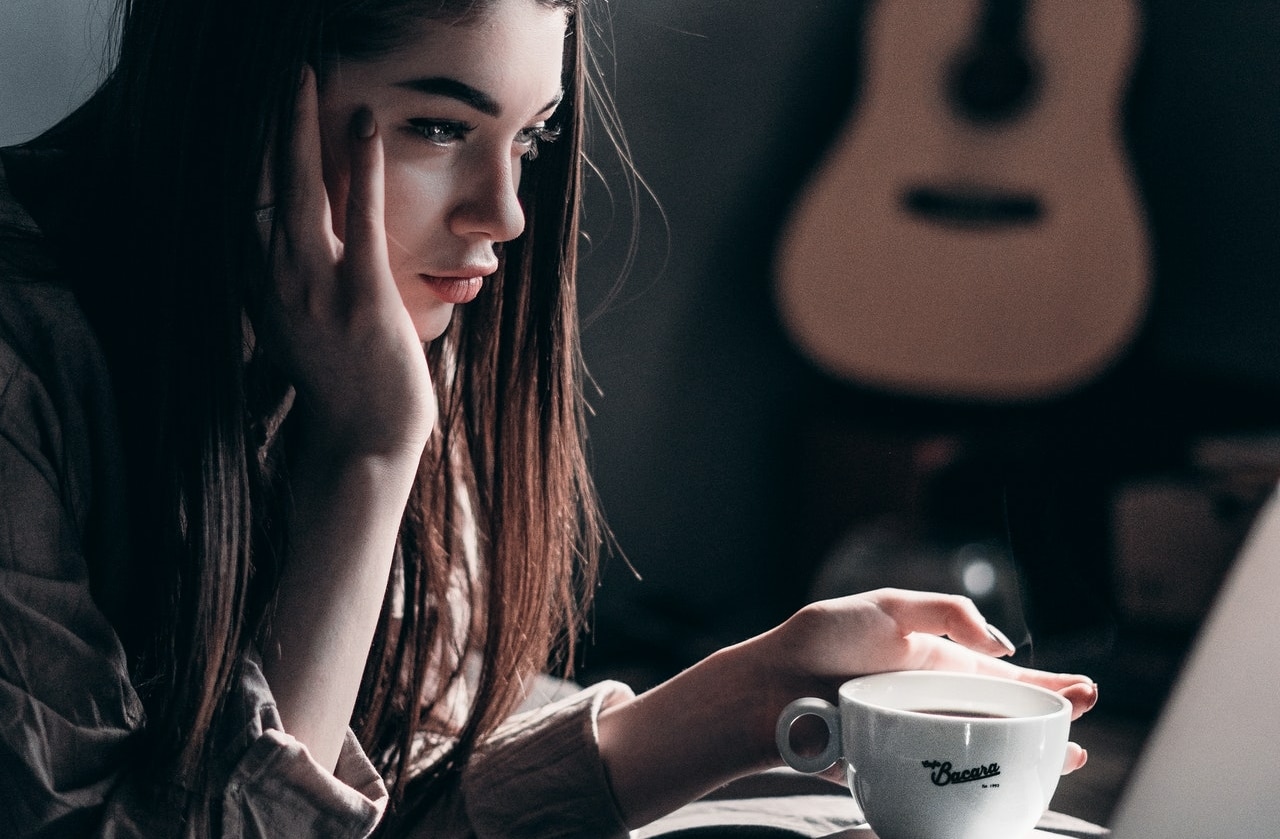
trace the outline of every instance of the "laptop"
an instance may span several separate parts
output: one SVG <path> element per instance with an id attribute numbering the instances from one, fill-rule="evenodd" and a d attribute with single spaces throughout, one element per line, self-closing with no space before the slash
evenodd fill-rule
<path id="1" fill-rule="evenodd" d="M 1223 584 L 1139 758 L 1112 817 L 1112 839 L 1273 839 L 1280 836 L 1280 491 L 1258 513 L 1249 536 Z"/>

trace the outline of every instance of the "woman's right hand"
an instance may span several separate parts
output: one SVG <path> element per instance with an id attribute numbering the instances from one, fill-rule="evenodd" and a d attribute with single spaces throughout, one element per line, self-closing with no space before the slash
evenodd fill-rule
<path id="1" fill-rule="evenodd" d="M 272 276 L 265 303 L 265 318 L 257 336 L 288 375 L 298 394 L 295 409 L 302 411 L 304 439 L 312 446 L 346 456 L 413 457 L 415 466 L 436 420 L 437 408 L 423 346 L 398 291 L 389 264 L 384 218 L 384 169 L 382 140 L 370 111 L 359 109 L 349 125 L 347 148 L 326 150 L 331 160 L 347 158 L 346 196 L 330 196 L 325 184 L 317 86 L 314 70 L 305 68 L 295 106 L 295 128 L 289 142 L 288 190 L 275 200 L 274 232 L 263 222 Z M 263 177 L 266 204 L 270 202 L 270 173 Z"/>
<path id="2" fill-rule="evenodd" d="M 437 410 L 422 343 L 400 296 L 389 265 L 383 217 L 384 168 L 382 142 L 371 114 L 363 108 L 354 115 L 339 148 L 327 148 L 328 160 L 346 166 L 344 195 L 329 195 L 323 171 L 319 106 L 314 74 L 307 69 L 298 93 L 295 130 L 289 141 L 287 191 L 278 198 L 275 231 L 267 231 L 272 274 L 259 335 L 269 356 L 282 366 L 296 388 L 297 444 L 292 453 L 288 552 L 280 575 L 269 632 L 263 642 L 263 667 L 286 731 L 304 744 L 314 758 L 329 769 L 337 766 L 383 603 L 402 517 Z"/>

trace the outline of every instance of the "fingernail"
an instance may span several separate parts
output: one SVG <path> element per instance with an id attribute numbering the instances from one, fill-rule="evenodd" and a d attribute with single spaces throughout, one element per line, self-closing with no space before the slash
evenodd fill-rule
<path id="1" fill-rule="evenodd" d="M 351 125 L 351 129 L 354 136 L 361 139 L 367 139 L 372 138 L 376 130 L 376 124 L 370 109 L 361 107 L 363 108 L 358 109 L 353 117 Z"/>
<path id="2" fill-rule="evenodd" d="M 988 624 L 986 628 L 991 638 L 1003 646 L 1009 654 L 1015 653 L 1017 649 L 1007 636 L 993 625 Z"/>
<path id="3" fill-rule="evenodd" d="M 1096 706 L 1099 698 L 1099 687 L 1097 683 L 1087 679 L 1081 679 L 1077 684 L 1069 686 L 1068 689 L 1077 688 L 1087 689 L 1088 693 L 1080 696 L 1081 713 L 1087 712 Z"/>

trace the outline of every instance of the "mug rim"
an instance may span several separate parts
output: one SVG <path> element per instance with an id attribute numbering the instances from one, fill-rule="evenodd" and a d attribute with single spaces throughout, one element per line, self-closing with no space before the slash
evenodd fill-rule
<path id="1" fill-rule="evenodd" d="M 1060 694 L 1040 686 L 998 676 L 950 671 L 911 670 L 907 671 L 888 671 L 860 676 L 844 681 L 837 690 L 841 705 L 847 703 L 883 712 L 936 720 L 951 719 L 964 724 L 1008 724 L 1023 720 L 1043 720 L 1071 713 L 1071 702 Z M 913 681 L 933 680 L 993 683 L 1018 689 L 1051 701 L 1056 707 L 1037 713 L 1018 714 L 1014 716 L 996 718 L 958 714 L 954 716 L 943 716 L 920 709 L 907 709 L 883 703 L 854 693 L 858 687 L 902 680 Z"/>

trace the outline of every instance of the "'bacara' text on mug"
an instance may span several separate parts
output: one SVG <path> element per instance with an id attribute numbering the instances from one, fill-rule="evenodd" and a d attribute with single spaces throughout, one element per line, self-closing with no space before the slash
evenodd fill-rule
<path id="1" fill-rule="evenodd" d="M 914 671 L 878 674 L 851 680 L 839 687 L 839 707 L 811 696 L 789 703 L 777 722 L 777 745 L 788 765 L 803 772 L 823 772 L 843 757 L 846 764 L 846 779 L 873 830 L 882 839 L 1024 839 L 1047 809 L 1064 765 L 1071 715 L 1070 702 L 1052 691 L 1008 680 L 967 674 Z M 791 725 L 806 714 L 823 719 L 830 734 L 823 752 L 815 755 L 798 754 L 791 745 Z"/>

